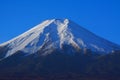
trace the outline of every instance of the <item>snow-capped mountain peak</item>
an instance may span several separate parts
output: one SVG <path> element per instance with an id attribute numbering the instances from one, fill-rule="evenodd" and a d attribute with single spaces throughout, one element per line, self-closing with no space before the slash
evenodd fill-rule
<path id="1" fill-rule="evenodd" d="M 82 49 L 89 49 L 95 52 L 104 53 L 108 53 L 120 48 L 119 46 L 106 40 L 101 38 L 97 36 L 85 29 L 75 23 L 70 20 L 66 19 L 53 19 L 51 20 L 47 20 L 36 26 L 26 32 L 15 38 L 11 40 L 0 45 L 0 47 L 5 46 L 7 46 L 9 48 L 7 52 L 5 57 L 7 57 L 13 54 L 18 51 L 22 51 L 26 53 L 31 54 L 37 52 L 38 50 L 44 52 L 43 56 L 44 55 L 49 54 L 51 52 L 56 49 L 61 50 L 64 48 L 64 45 L 68 45 L 75 49 L 70 49 L 70 53 L 78 50 L 78 51 Z"/>

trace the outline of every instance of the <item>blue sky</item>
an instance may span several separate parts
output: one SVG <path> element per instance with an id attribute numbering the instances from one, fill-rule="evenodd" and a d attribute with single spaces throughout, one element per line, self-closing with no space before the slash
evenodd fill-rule
<path id="1" fill-rule="evenodd" d="M 59 18 L 68 18 L 72 20 L 80 25 L 96 34 L 113 42 L 120 44 L 120 36 L 119 38 L 120 32 L 120 0 L 0 0 L 0 43 L 4 42 L 13 38 L 24 32 L 38 24 L 44 20 L 48 19 Z"/>

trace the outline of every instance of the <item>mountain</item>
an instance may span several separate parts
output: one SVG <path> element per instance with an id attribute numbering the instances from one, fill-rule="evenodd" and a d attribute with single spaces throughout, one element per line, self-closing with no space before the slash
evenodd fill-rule
<path id="1" fill-rule="evenodd" d="M 5 55 L 4 58 L 8 57 L 12 55 L 19 50 L 29 54 L 25 54 L 28 55 L 37 52 L 39 50 L 45 53 L 41 55 L 45 55 L 49 54 L 56 49 L 60 50 L 61 52 L 64 47 L 64 45 L 69 46 L 72 48 L 67 52 L 71 54 L 74 52 L 78 51 L 82 49 L 89 49 L 95 52 L 100 53 L 104 53 L 106 54 L 112 52 L 112 51 L 120 49 L 120 46 L 117 45 L 99 37 L 85 29 L 75 23 L 70 20 L 66 19 L 54 19 L 50 20 L 47 20 L 38 25 L 31 29 L 19 36 L 11 40 L 0 45 L 0 47 L 5 46 L 9 49 L 8 50 Z"/>
<path id="2" fill-rule="evenodd" d="M 42 79 L 41 78 L 47 79 L 46 80 L 50 79 L 59 80 L 69 80 L 68 76 L 69 77 L 73 78 L 71 80 L 77 80 L 84 78 L 84 80 L 90 79 L 94 80 L 102 78 L 101 80 L 105 79 L 106 80 L 110 78 L 112 78 L 108 76 L 112 75 L 112 77 L 113 78 L 119 78 L 120 72 L 120 67 L 119 63 L 120 59 L 120 46 L 104 39 L 85 29 L 72 21 L 68 19 L 54 19 L 50 20 L 47 20 L 43 22 L 24 33 L 15 38 L 0 45 L 0 76 L 1 78 L 5 78 L 6 76 L 12 78 L 17 78 L 21 76 L 22 79 L 27 77 L 27 79 L 29 75 L 29 80 L 31 80 L 30 79 L 32 75 L 32 80 L 34 76 L 35 77 Z M 85 77 L 83 77 L 87 75 L 89 76 Z M 56 78 L 58 79 L 53 79 Z M 64 79 L 59 79 L 62 78 Z"/>

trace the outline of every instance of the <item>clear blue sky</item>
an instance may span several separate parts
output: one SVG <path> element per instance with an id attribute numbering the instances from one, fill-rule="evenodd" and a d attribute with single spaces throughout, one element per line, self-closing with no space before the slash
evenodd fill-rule
<path id="1" fill-rule="evenodd" d="M 120 0 L 0 0 L 0 43 L 4 42 L 11 39 L 16 36 L 24 32 L 43 21 L 43 20 L 55 18 L 68 18 L 79 24 L 85 28 L 100 36 L 109 40 L 116 43 L 120 44 Z"/>

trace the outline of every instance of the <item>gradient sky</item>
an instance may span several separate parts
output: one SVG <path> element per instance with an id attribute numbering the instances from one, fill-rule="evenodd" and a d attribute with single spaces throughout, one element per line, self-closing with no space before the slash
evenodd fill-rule
<path id="1" fill-rule="evenodd" d="M 68 18 L 72 20 L 85 28 L 100 36 L 118 44 L 120 44 L 120 4 L 120 0 L 0 0 L 0 43 L 4 42 L 13 38 L 24 32 L 38 24 L 43 21 L 47 19 L 60 18 Z"/>

